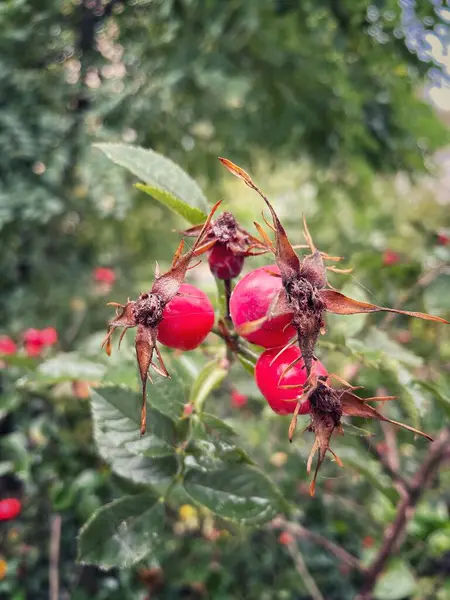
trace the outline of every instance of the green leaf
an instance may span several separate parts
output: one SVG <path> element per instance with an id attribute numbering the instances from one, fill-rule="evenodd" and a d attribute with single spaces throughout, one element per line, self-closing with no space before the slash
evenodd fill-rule
<path id="1" fill-rule="evenodd" d="M 132 496 L 127 496 L 104 506 L 95 512 L 81 530 L 78 539 L 78 556 L 77 561 L 82 564 L 92 564 L 97 565 L 104 569 L 109 569 L 113 567 L 128 568 L 140 561 L 153 552 L 158 546 L 163 532 L 165 517 L 164 505 L 155 495 L 148 492 Z"/>
<path id="2" fill-rule="evenodd" d="M 438 385 L 428 381 L 418 380 L 414 383 L 416 383 L 421 387 L 426 390 L 430 392 L 434 395 L 434 400 L 438 403 L 442 410 L 446 413 L 447 417 L 450 417 L 450 397 L 443 392 Z"/>
<path id="3" fill-rule="evenodd" d="M 415 354 L 409 351 L 402 345 L 391 339 L 385 332 L 373 327 L 369 331 L 365 339 L 365 345 L 373 350 L 378 350 L 382 352 L 392 360 L 397 362 L 404 363 L 406 366 L 414 368 L 419 367 L 423 364 L 423 359 Z"/>
<path id="4" fill-rule="evenodd" d="M 128 170 L 153 189 L 150 193 L 154 196 L 154 190 L 167 194 L 167 198 L 171 197 L 192 208 L 199 209 L 198 213 L 208 210 L 207 200 L 199 186 L 183 169 L 166 157 L 152 150 L 124 144 L 99 144 L 94 145 L 114 162 Z M 175 206 L 167 204 L 173 211 Z M 162 201 L 160 196 L 157 200 Z"/>
<path id="5" fill-rule="evenodd" d="M 268 478 L 260 471 L 254 467 L 246 465 L 232 465 L 208 472 L 190 469 L 185 476 L 184 486 L 188 494 L 197 502 L 205 506 L 220 517 L 232 520 L 241 524 L 252 525 L 262 524 L 270 520 L 282 510 L 283 500 L 279 492 Z"/>
<path id="6" fill-rule="evenodd" d="M 442 316 L 450 314 L 450 295 L 448 292 L 450 284 L 450 275 L 441 275 L 426 286 L 424 294 L 424 301 L 427 312 L 435 315 Z"/>
<path id="7" fill-rule="evenodd" d="M 374 590 L 374 598 L 377 600 L 401 600 L 409 597 L 416 592 L 417 586 L 414 576 L 409 566 L 404 562 L 397 561 L 392 564 L 379 578 Z"/>
<path id="8" fill-rule="evenodd" d="M 198 375 L 192 386 L 189 400 L 196 408 L 200 413 L 202 411 L 204 402 L 211 392 L 221 384 L 228 372 L 227 369 L 223 368 L 220 360 L 213 360 L 205 365 Z"/>
<path id="9" fill-rule="evenodd" d="M 173 451 L 176 441 L 176 433 L 173 421 L 153 408 L 147 408 L 147 432 L 141 439 L 139 433 L 140 411 L 141 398 L 139 394 L 125 387 L 113 386 L 105 386 L 91 391 L 91 402 L 94 425 L 94 436 L 100 454 L 110 465 L 117 474 L 138 483 L 158 484 L 167 482 L 176 474 L 178 463 Z"/>
<path id="10" fill-rule="evenodd" d="M 103 364 L 97 363 L 81 358 L 76 352 L 71 353 L 61 353 L 54 357 L 40 364 L 37 370 L 38 379 L 47 383 L 55 383 L 63 381 L 78 379 L 93 381 L 100 380 L 104 375 L 106 368 Z"/>
<path id="11" fill-rule="evenodd" d="M 167 207 L 175 213 L 181 216 L 193 225 L 201 224 L 206 220 L 207 216 L 204 212 L 195 207 L 193 207 L 186 203 L 167 191 L 154 186 L 137 183 L 135 187 L 140 190 L 151 196 L 156 200 Z"/>

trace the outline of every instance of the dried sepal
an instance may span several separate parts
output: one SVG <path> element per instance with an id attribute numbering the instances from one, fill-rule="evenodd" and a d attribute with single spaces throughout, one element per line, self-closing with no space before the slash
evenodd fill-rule
<path id="1" fill-rule="evenodd" d="M 310 473 L 314 456 L 318 452 L 318 458 L 313 478 L 310 487 L 310 494 L 314 496 L 317 476 L 327 452 L 333 456 L 338 465 L 342 467 L 342 463 L 330 446 L 331 438 L 335 432 L 343 435 L 343 429 L 340 417 L 345 416 L 375 419 L 381 421 L 387 422 L 433 441 L 429 435 L 409 425 L 390 419 L 368 404 L 369 401 L 376 402 L 383 402 L 395 399 L 391 396 L 374 397 L 363 399 L 352 393 L 357 388 L 335 375 L 330 375 L 326 378 L 316 376 L 313 370 L 308 381 L 299 399 L 289 429 L 289 438 L 291 442 L 296 427 L 298 415 L 302 403 L 308 400 L 310 404 L 310 414 L 311 422 L 306 431 L 314 432 L 315 438 L 307 464 L 307 472 Z M 329 384 L 332 377 L 347 386 L 347 389 L 335 389 Z"/>
<path id="2" fill-rule="evenodd" d="M 338 291 L 330 290 L 321 290 L 320 295 L 325 305 L 325 310 L 334 314 L 347 315 L 362 313 L 370 313 L 382 311 L 395 313 L 441 323 L 450 324 L 448 321 L 440 317 L 425 313 L 382 307 L 372 304 L 355 300 L 344 295 Z"/>
<path id="3" fill-rule="evenodd" d="M 119 340 L 119 346 L 127 329 L 137 326 L 138 328 L 135 340 L 136 355 L 142 387 L 142 400 L 140 430 L 141 436 L 146 432 L 146 394 L 147 380 L 152 378 L 149 373 L 151 368 L 162 377 L 170 377 L 157 346 L 158 327 L 163 317 L 164 307 L 177 295 L 188 269 L 192 267 L 191 262 L 204 242 L 206 233 L 220 202 L 216 202 L 203 226 L 198 230 L 198 235 L 192 247 L 184 253 L 184 241 L 181 241 L 174 254 L 171 268 L 165 273 L 160 275 L 158 264 L 155 273 L 155 279 L 150 292 L 141 293 L 136 301 L 129 301 L 124 305 L 114 302 L 108 304 L 116 307 L 116 317 L 109 322 L 108 331 L 102 345 L 108 354 L 111 355 L 111 338 L 114 331 L 120 327 L 124 328 Z M 153 358 L 155 354 L 158 364 L 154 362 Z"/>

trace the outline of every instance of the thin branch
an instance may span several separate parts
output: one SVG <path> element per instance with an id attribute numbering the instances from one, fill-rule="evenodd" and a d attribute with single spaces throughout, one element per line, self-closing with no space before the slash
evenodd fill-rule
<path id="1" fill-rule="evenodd" d="M 400 502 L 394 522 L 386 530 L 381 547 L 375 559 L 369 568 L 360 592 L 356 600 L 372 600 L 372 591 L 380 574 L 381 574 L 390 558 L 398 549 L 399 541 L 402 541 L 405 528 L 414 514 L 417 503 L 428 486 L 446 457 L 450 447 L 450 429 L 448 428 L 441 432 L 437 439 L 430 447 L 424 461 L 414 476 L 407 492 Z"/>
<path id="2" fill-rule="evenodd" d="M 58 600 L 59 596 L 59 559 L 60 549 L 61 527 L 61 515 L 57 514 L 52 519 L 50 531 L 49 569 L 49 600 Z"/>
<path id="3" fill-rule="evenodd" d="M 302 554 L 295 543 L 293 541 L 285 545 L 293 561 L 296 568 L 302 579 L 304 584 L 313 600 L 325 600 L 313 577 L 307 567 Z"/>
<path id="4" fill-rule="evenodd" d="M 282 517 L 279 517 L 272 522 L 272 527 L 280 528 L 299 538 L 304 538 L 322 547 L 335 556 L 342 562 L 348 565 L 348 566 L 361 572 L 365 572 L 365 568 L 355 556 L 348 552 L 342 547 L 335 543 L 330 541 L 321 535 L 311 531 L 298 524 L 286 520 Z"/>

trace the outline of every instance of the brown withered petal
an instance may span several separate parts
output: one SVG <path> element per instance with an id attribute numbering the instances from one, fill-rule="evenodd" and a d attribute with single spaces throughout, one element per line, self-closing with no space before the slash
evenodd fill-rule
<path id="1" fill-rule="evenodd" d="M 325 305 L 325 310 L 336 314 L 347 315 L 362 313 L 369 313 L 381 311 L 395 313 L 418 318 L 426 320 L 450 324 L 447 320 L 430 314 L 412 311 L 407 311 L 379 306 L 372 304 L 358 301 L 350 298 L 335 290 L 321 290 L 320 295 Z"/>
<path id="2" fill-rule="evenodd" d="M 376 409 L 366 403 L 368 399 L 362 399 L 350 392 L 345 391 L 341 398 L 342 410 L 344 415 L 366 418 L 372 418 L 393 424 L 423 437 L 433 442 L 433 438 L 427 434 L 413 427 L 391 419 L 385 416 Z M 370 398 L 371 401 L 378 401 L 380 402 L 392 399 L 392 397 L 378 397 L 376 398 Z"/>

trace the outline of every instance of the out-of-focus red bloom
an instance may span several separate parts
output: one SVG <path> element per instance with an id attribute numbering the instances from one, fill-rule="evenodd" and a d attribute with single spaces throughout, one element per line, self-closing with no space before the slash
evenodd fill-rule
<path id="1" fill-rule="evenodd" d="M 371 536 L 365 536 L 362 541 L 362 544 L 364 548 L 369 548 L 373 547 L 374 543 L 374 538 Z"/>
<path id="2" fill-rule="evenodd" d="M 9 337 L 7 336 L 0 336 L 0 355 L 12 355 L 16 353 L 17 349 L 16 343 Z"/>
<path id="3" fill-rule="evenodd" d="M 101 283 L 105 283 L 111 285 L 113 285 L 116 280 L 116 275 L 114 270 L 106 267 L 96 267 L 93 272 L 93 278 L 95 282 Z"/>
<path id="4" fill-rule="evenodd" d="M 52 327 L 48 327 L 40 331 L 42 343 L 46 346 L 51 346 L 57 343 L 58 339 L 58 335 L 56 329 Z"/>
<path id="5" fill-rule="evenodd" d="M 0 521 L 11 520 L 15 518 L 20 514 L 22 507 L 21 501 L 15 498 L 7 498 L 9 499 L 0 500 Z"/>
<path id="6" fill-rule="evenodd" d="M 446 246 L 450 245 L 450 234 L 444 233 L 442 232 L 437 234 L 437 243 L 440 245 Z"/>
<path id="7" fill-rule="evenodd" d="M 400 256 L 397 252 L 387 249 L 383 254 L 383 265 L 386 266 L 391 266 L 400 262 Z"/>
<path id="8" fill-rule="evenodd" d="M 193 412 L 194 408 L 192 404 L 188 403 L 186 403 L 183 408 L 183 416 L 185 417 L 189 417 Z"/>
<path id="9" fill-rule="evenodd" d="M 32 357 L 39 356 L 42 352 L 44 348 L 54 345 L 58 339 L 57 331 L 52 327 L 47 327 L 46 329 L 40 330 L 33 328 L 26 330 L 23 335 L 24 342 L 27 355 Z"/>
<path id="10" fill-rule="evenodd" d="M 248 397 L 244 394 L 241 393 L 236 390 L 232 390 L 231 395 L 231 403 L 233 407 L 239 408 L 245 406 L 248 402 Z"/>
<path id="11" fill-rule="evenodd" d="M 282 531 L 279 536 L 278 538 L 278 542 L 282 545 L 289 545 L 293 543 L 294 542 L 294 538 L 290 533 L 286 531 Z"/>

